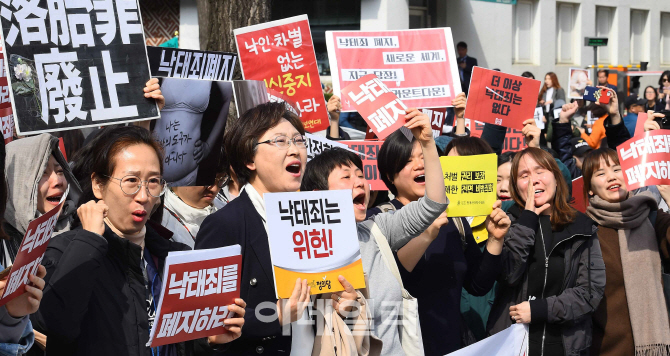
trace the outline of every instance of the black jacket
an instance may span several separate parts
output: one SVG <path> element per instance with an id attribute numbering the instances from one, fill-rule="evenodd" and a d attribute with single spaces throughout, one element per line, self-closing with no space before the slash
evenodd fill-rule
<path id="1" fill-rule="evenodd" d="M 246 191 L 242 191 L 239 196 L 224 207 L 206 218 L 203 222 L 196 238 L 195 249 L 203 249 L 214 248 L 239 244 L 242 252 L 242 273 L 240 285 L 240 296 L 247 304 L 244 329 L 241 337 L 229 344 L 229 352 L 233 355 L 256 355 L 260 354 L 277 355 L 289 355 L 291 348 L 291 336 L 282 336 L 282 329 L 276 316 L 271 322 L 264 322 L 258 319 L 256 313 L 256 307 L 263 302 L 268 305 L 260 312 L 264 315 L 276 315 L 276 299 L 274 281 L 268 239 L 261 216 L 257 212 Z"/>
<path id="2" fill-rule="evenodd" d="M 559 231 L 553 231 L 554 246 L 562 250 L 564 266 L 560 293 L 555 296 L 535 299 L 531 304 L 531 324 L 544 323 L 560 325 L 565 355 L 588 355 L 592 339 L 592 324 L 591 315 L 597 308 L 604 294 L 605 280 L 605 267 L 597 235 L 597 227 L 592 220 L 580 212 L 576 212 L 576 217 L 573 222 Z M 489 317 L 487 329 L 491 335 L 509 327 L 512 323 L 509 313 L 509 307 L 528 300 L 529 267 L 536 242 L 541 239 L 537 236 L 539 220 L 535 213 L 525 210 L 516 205 L 508 210 L 512 225 L 503 245 L 502 257 L 503 269 L 499 279 L 500 287 Z"/>
<path id="3" fill-rule="evenodd" d="M 466 58 L 458 58 L 456 62 L 460 63 L 465 60 L 465 69 L 461 69 L 461 66 L 458 67 L 459 75 L 461 70 L 463 71 L 463 78 L 461 81 L 461 85 L 462 89 L 467 95 L 471 78 L 473 67 L 478 65 L 477 59 L 466 55 Z"/>
<path id="4" fill-rule="evenodd" d="M 616 150 L 617 146 L 618 146 L 626 141 L 631 138 L 630 134 L 625 126 L 624 122 L 622 117 L 620 124 L 616 125 L 612 125 L 610 117 L 607 117 L 604 122 L 604 125 L 606 133 L 607 144 L 609 148 Z"/>
<path id="5" fill-rule="evenodd" d="M 141 247 L 119 237 L 107 227 L 103 236 L 78 228 L 55 237 L 50 242 L 42 263 L 47 268 L 46 285 L 40 307 L 33 320 L 39 320 L 44 324 L 35 326 L 48 334 L 47 355 L 104 355 L 115 356 L 126 355 L 149 356 L 152 352 L 145 345 L 149 338 L 149 326 L 147 310 L 147 288 L 142 269 Z M 166 240 L 147 224 L 145 247 L 158 262 L 158 269 L 162 271 L 165 258 L 169 251 L 189 250 L 188 246 Z M 191 354 L 182 349 L 179 353 Z"/>
<path id="6" fill-rule="evenodd" d="M 555 122 L 553 126 L 552 148 L 556 151 L 559 156 L 559 158 L 566 166 L 569 170 L 572 178 L 574 179 L 582 176 L 581 169 L 577 168 L 576 162 L 573 156 L 573 150 L 571 142 L 572 136 L 573 138 L 571 123 L 561 123 Z"/>

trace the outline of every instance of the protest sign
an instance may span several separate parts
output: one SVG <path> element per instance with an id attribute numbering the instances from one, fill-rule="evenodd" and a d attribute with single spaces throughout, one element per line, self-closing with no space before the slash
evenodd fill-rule
<path id="1" fill-rule="evenodd" d="M 586 208 L 589 202 L 584 200 L 583 190 L 584 184 L 583 180 L 583 176 L 581 176 L 572 180 L 572 197 L 570 203 L 572 207 L 581 212 L 586 214 Z"/>
<path id="2" fill-rule="evenodd" d="M 528 355 L 529 344 L 528 341 L 528 324 L 513 324 L 508 328 L 471 345 L 451 353 L 447 356 L 479 356 L 483 355 L 492 356 L 524 356 Z"/>
<path id="3" fill-rule="evenodd" d="M 162 47 L 147 46 L 147 54 L 152 77 L 161 77 L 210 80 L 224 80 L 228 81 L 232 80 L 235 66 L 237 59 L 237 54 L 233 53 L 192 50 L 188 49 Z"/>
<path id="4" fill-rule="evenodd" d="M 442 134 L 442 129 L 446 117 L 446 113 L 447 109 L 445 108 L 433 108 L 431 109 L 420 109 L 423 113 L 429 116 L 431 123 L 431 127 L 433 131 L 433 137 L 436 138 Z"/>
<path id="5" fill-rule="evenodd" d="M 525 138 L 521 130 L 509 128 L 507 128 L 505 139 L 503 146 L 502 153 L 512 151 L 516 152 L 527 148 L 527 143 L 525 142 Z M 470 137 L 481 137 L 485 126 L 483 122 L 475 121 L 473 125 L 472 122 L 473 120 L 465 119 L 465 123 L 466 127 L 470 130 Z"/>
<path id="6" fill-rule="evenodd" d="M 647 120 L 648 116 L 646 112 L 640 112 L 637 119 L 635 128 L 634 133 L 630 133 L 631 137 L 632 136 L 638 135 L 644 132 L 644 124 Z"/>
<path id="7" fill-rule="evenodd" d="M 591 80 L 591 70 L 578 68 L 569 68 L 569 78 L 568 99 L 583 99 L 584 91 L 587 85 L 589 80 Z"/>
<path id="8" fill-rule="evenodd" d="M 294 192 L 288 193 L 265 193 L 264 198 L 267 215 L 267 223 L 268 237 L 275 281 L 275 288 L 278 298 L 290 298 L 297 278 L 306 279 L 311 287 L 311 294 L 318 294 L 336 292 L 344 290 L 337 277 L 341 274 L 356 289 L 365 288 L 365 283 L 353 207 L 351 190 L 333 190 L 329 191 Z"/>
<path id="9" fill-rule="evenodd" d="M 541 130 L 545 128 L 545 124 L 543 120 L 544 116 L 544 113 L 542 107 L 536 107 L 534 113 L 534 118 L 536 126 L 541 129 Z"/>
<path id="10" fill-rule="evenodd" d="M 307 145 L 307 160 L 308 162 L 317 155 L 328 149 L 335 147 L 339 147 L 348 150 L 350 150 L 346 144 L 335 141 L 329 140 L 324 137 L 308 133 L 306 133 Z"/>
<path id="11" fill-rule="evenodd" d="M 5 145 L 13 140 L 14 130 L 14 121 L 11 106 L 7 108 L 0 109 L 0 118 L 2 121 L 2 132 Z"/>
<path id="12" fill-rule="evenodd" d="M 450 28 L 433 28 L 431 29 L 421 29 L 386 31 L 326 31 L 326 42 L 332 76 L 334 93 L 341 93 L 341 89 L 369 74 L 374 74 L 389 87 L 392 92 L 409 106 L 426 108 L 452 106 L 451 101 L 462 91 L 455 54 L 455 49 Z M 354 105 L 342 101 L 342 111 L 356 111 Z"/>
<path id="13" fill-rule="evenodd" d="M 662 185 L 670 184 L 670 130 L 664 130 L 662 129 L 645 132 L 637 135 L 617 147 L 617 151 L 623 172 L 627 190 L 631 191 L 645 186 Z"/>
<path id="14" fill-rule="evenodd" d="M 30 274 L 37 275 L 37 271 L 46 251 L 61 210 L 69 191 L 69 187 L 61 198 L 59 204 L 51 210 L 30 222 L 25 233 L 10 271 L 7 280 L 0 302 L 0 307 L 25 292 L 24 286 L 32 284 L 28 278 Z"/>
<path id="15" fill-rule="evenodd" d="M 268 90 L 265 85 L 264 82 L 255 80 L 238 80 L 232 82 L 236 108 L 237 112 L 242 115 L 247 111 L 261 104 L 269 102 Z"/>
<path id="16" fill-rule="evenodd" d="M 139 7 L 136 0 L 91 1 L 72 1 L 62 2 L 22 1 L 4 2 L 1 21 L 5 43 L 4 56 L 11 90 L 10 95 L 18 134 L 23 135 L 160 118 L 155 100 L 145 98 L 143 89 L 150 76 L 143 30 Z"/>
<path id="17" fill-rule="evenodd" d="M 382 140 L 405 125 L 405 111 L 408 107 L 394 94 L 373 74 L 369 74 L 352 83 L 342 90 L 342 101 L 355 108 L 365 120 L 378 138 Z"/>
<path id="18" fill-rule="evenodd" d="M 351 150 L 358 152 L 363 164 L 363 172 L 365 178 L 370 185 L 370 190 L 378 190 L 387 191 L 388 189 L 382 180 L 377 165 L 377 157 L 383 141 L 369 141 L 342 141 L 346 143 Z"/>
<path id="19" fill-rule="evenodd" d="M 537 96 L 540 89 L 540 81 L 486 69 L 479 67 L 474 67 L 473 69 L 465 113 L 465 118 L 512 128 L 522 129 L 525 120 L 533 117 L 537 101 Z"/>
<path id="20" fill-rule="evenodd" d="M 240 284 L 242 263 L 241 248 L 239 244 L 220 248 L 190 251 L 170 252 L 166 257 L 156 315 L 147 345 L 153 347 L 196 339 L 228 332 L 224 327 L 224 320 L 235 315 L 227 309 L 240 295 Z"/>
<path id="21" fill-rule="evenodd" d="M 165 150 L 164 163 L 164 178 L 170 186 L 207 186 L 214 183 L 217 169 L 222 153 L 220 149 L 231 102 L 233 98 L 232 82 L 226 81 L 211 81 L 192 79 L 162 78 L 161 83 L 161 90 L 165 98 L 165 106 L 162 111 L 162 119 L 156 122 L 153 133 Z"/>
<path id="22" fill-rule="evenodd" d="M 447 211 L 448 216 L 453 217 L 481 216 L 490 214 L 493 205 L 496 200 L 497 166 L 497 154 L 487 154 L 486 155 L 464 156 L 445 156 L 440 158 L 444 179 L 446 194 L 450 201 Z"/>
<path id="23" fill-rule="evenodd" d="M 263 80 L 269 89 L 273 89 L 285 94 L 295 102 L 300 112 L 300 116 L 306 130 L 310 132 L 316 132 L 327 128 L 329 124 L 326 104 L 322 89 L 307 14 L 242 28 L 234 30 L 243 76 L 248 80 Z"/>

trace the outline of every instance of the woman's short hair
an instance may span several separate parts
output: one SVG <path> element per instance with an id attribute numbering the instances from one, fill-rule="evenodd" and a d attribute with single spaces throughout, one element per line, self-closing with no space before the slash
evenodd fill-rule
<path id="1" fill-rule="evenodd" d="M 554 176 L 557 185 L 554 197 L 552 202 L 550 202 L 552 209 L 551 218 L 552 229 L 557 230 L 570 223 L 574 220 L 576 214 L 574 209 L 569 205 L 570 195 L 567 183 L 554 158 L 547 152 L 539 148 L 529 147 L 517 153 L 512 161 L 512 165 L 510 175 L 511 196 L 517 205 L 525 208 L 525 201 L 523 201 L 517 187 L 519 165 L 522 158 L 527 155 L 534 159 L 541 167 L 550 171 Z"/>
<path id="2" fill-rule="evenodd" d="M 609 166 L 621 165 L 616 151 L 609 148 L 600 148 L 595 150 L 590 151 L 585 157 L 582 164 L 583 182 L 583 191 L 584 201 L 588 202 L 590 197 L 588 192 L 592 190 L 591 180 L 596 171 L 602 168 L 600 165 L 602 159 Z"/>
<path id="3" fill-rule="evenodd" d="M 361 158 L 357 154 L 339 147 L 328 149 L 317 155 L 307 163 L 301 184 L 300 191 L 329 190 L 328 178 L 334 169 L 344 166 L 349 166 L 353 163 L 357 168 L 363 171 L 363 166 Z"/>
<path id="4" fill-rule="evenodd" d="M 459 156 L 466 156 L 486 154 L 494 153 L 493 149 L 492 149 L 488 143 L 480 138 L 476 137 L 464 136 L 466 137 L 456 137 L 450 141 L 445 150 L 444 154 L 448 155 L 452 148 L 456 148 Z"/>
<path id="5" fill-rule="evenodd" d="M 506 163 L 511 163 L 515 156 L 517 152 L 515 151 L 508 151 L 498 156 L 498 161 L 497 165 L 498 167 Z"/>
<path id="6" fill-rule="evenodd" d="M 386 138 L 379 151 L 377 157 L 378 170 L 383 181 L 392 194 L 398 195 L 397 189 L 392 182 L 394 178 L 407 164 L 411 156 L 415 143 L 417 142 L 415 138 L 412 138 L 412 141 L 407 140 L 403 133 L 399 129 Z"/>
<path id="7" fill-rule="evenodd" d="M 163 172 L 163 149 L 147 129 L 137 126 L 132 125 L 128 126 L 110 126 L 102 128 L 93 139 L 84 146 L 71 158 L 73 174 L 78 181 L 83 191 L 79 202 L 79 206 L 91 200 L 97 201 L 93 192 L 91 175 L 94 174 L 98 183 L 107 184 L 114 171 L 117 162 L 114 158 L 122 151 L 130 146 L 143 144 L 152 148 L 156 153 L 159 163 L 161 176 Z"/>
<path id="8" fill-rule="evenodd" d="M 240 186 L 244 186 L 247 182 L 248 184 L 253 172 L 246 166 L 254 161 L 257 144 L 259 140 L 266 132 L 279 124 L 283 118 L 293 125 L 300 134 L 305 134 L 304 127 L 298 116 L 287 110 L 284 103 L 264 103 L 246 111 L 243 115 L 233 122 L 231 126 L 226 132 L 224 136 L 224 148 L 230 165 L 235 172 Z"/>

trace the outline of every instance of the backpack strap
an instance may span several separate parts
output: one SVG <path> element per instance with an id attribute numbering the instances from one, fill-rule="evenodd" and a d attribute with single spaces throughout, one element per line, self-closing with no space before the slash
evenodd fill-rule
<path id="1" fill-rule="evenodd" d="M 386 202 L 377 206 L 381 211 L 381 213 L 385 213 L 391 211 L 395 211 L 397 210 L 395 206 L 390 202 Z"/>

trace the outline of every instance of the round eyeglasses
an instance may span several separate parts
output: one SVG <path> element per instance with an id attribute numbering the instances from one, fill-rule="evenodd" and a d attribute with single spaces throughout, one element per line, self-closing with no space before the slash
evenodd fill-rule
<path id="1" fill-rule="evenodd" d="M 225 176 L 219 176 L 215 178 L 214 184 L 208 185 L 207 188 L 209 188 L 216 185 L 218 188 L 222 188 L 227 184 L 229 183 L 230 179 L 231 178 L 227 175 Z"/>
<path id="2" fill-rule="evenodd" d="M 256 143 L 256 146 L 263 144 L 272 144 L 277 147 L 281 149 L 287 149 L 292 143 L 298 148 L 306 148 L 306 140 L 305 136 L 301 135 L 297 135 L 292 138 L 284 135 L 280 135 L 272 139 Z"/>
<path id="3" fill-rule="evenodd" d="M 128 175 L 120 178 L 105 176 L 112 179 L 118 180 L 120 187 L 124 194 L 129 195 L 134 195 L 139 192 L 142 185 L 146 187 L 148 194 L 157 198 L 162 196 L 165 192 L 166 182 L 164 179 L 157 177 L 150 178 L 144 182 L 138 177 L 134 175 Z"/>

